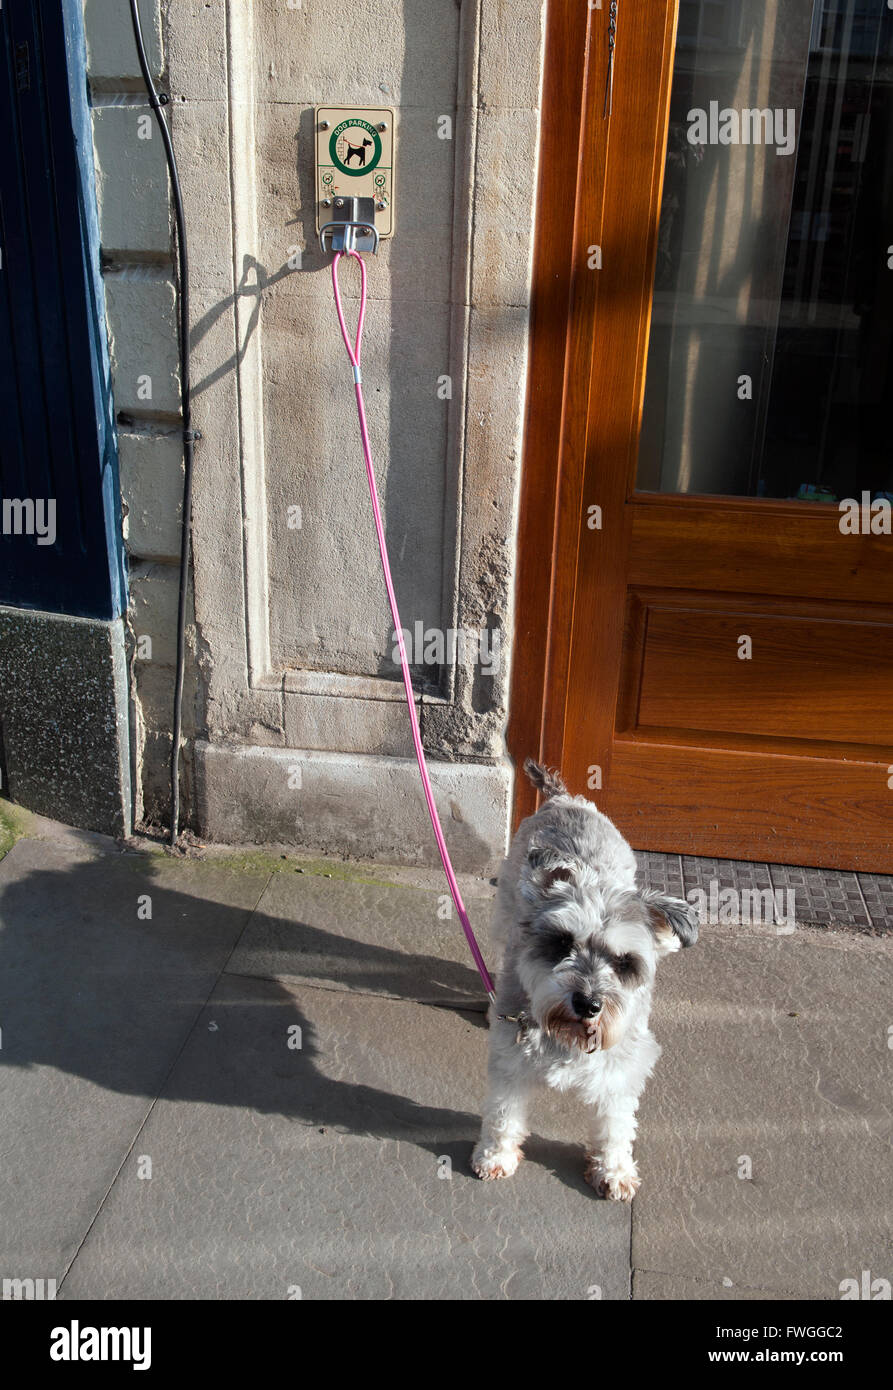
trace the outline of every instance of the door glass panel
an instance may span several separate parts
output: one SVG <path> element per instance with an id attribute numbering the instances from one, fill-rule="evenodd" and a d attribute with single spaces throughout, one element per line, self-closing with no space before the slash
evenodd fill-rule
<path id="1" fill-rule="evenodd" d="M 827 500 L 893 493 L 890 406 L 893 388 L 893 11 L 881 0 L 681 0 L 658 247 L 637 484 L 639 490 Z"/>

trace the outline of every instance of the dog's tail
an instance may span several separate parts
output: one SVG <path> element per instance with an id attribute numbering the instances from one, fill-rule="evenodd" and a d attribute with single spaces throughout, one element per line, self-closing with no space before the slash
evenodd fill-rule
<path id="1" fill-rule="evenodd" d="M 532 758 L 528 757 L 524 763 L 524 770 L 534 786 L 547 799 L 557 795 L 566 794 L 567 788 L 559 773 L 535 762 Z"/>

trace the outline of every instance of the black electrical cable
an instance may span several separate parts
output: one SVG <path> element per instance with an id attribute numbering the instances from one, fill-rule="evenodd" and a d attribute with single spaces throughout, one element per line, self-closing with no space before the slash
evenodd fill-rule
<path id="1" fill-rule="evenodd" d="M 170 101 L 167 95 L 157 93 L 152 80 L 147 59 L 136 0 L 130 0 L 132 23 L 139 62 L 151 106 L 158 122 L 164 147 L 174 200 L 179 270 L 179 340 L 184 453 L 184 472 L 181 545 L 177 625 L 176 658 L 171 761 L 171 811 L 170 844 L 176 846 L 179 828 L 179 768 L 185 659 L 185 635 L 190 556 L 192 503 L 193 445 L 201 436 L 199 431 L 193 431 L 191 422 L 188 255 L 184 211 L 176 161 L 169 128 L 161 108 Z"/>

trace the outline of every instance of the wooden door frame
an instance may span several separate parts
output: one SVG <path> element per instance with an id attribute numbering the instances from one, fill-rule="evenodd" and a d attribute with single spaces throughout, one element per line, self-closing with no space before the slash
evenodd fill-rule
<path id="1" fill-rule="evenodd" d="M 609 10 L 551 0 L 548 5 L 533 276 L 530 366 L 517 550 L 518 568 L 507 746 L 518 771 L 527 755 L 560 765 L 565 742 L 569 662 L 575 627 L 588 616 L 576 609 L 578 555 L 590 504 L 602 508 L 598 571 L 589 570 L 587 588 L 599 606 L 592 616 L 592 668 L 599 672 L 600 652 L 616 645 L 624 619 L 624 595 L 617 590 L 618 547 L 627 550 L 630 519 L 625 504 L 631 487 L 642 404 L 679 0 L 621 0 L 618 13 L 613 112 L 605 121 Z M 596 691 L 592 762 L 603 765 L 610 755 L 617 686 Z M 611 400 L 616 369 L 635 372 L 635 387 L 623 386 L 637 416 L 618 423 L 616 411 L 591 408 Z M 536 793 L 521 775 L 515 781 L 513 827 L 536 807 Z M 643 207 L 611 196 L 631 178 L 646 192 Z M 600 248 L 602 269 L 592 263 L 594 246 Z M 619 157 L 608 162 L 613 141 Z M 564 190 L 576 189 L 573 205 Z"/>

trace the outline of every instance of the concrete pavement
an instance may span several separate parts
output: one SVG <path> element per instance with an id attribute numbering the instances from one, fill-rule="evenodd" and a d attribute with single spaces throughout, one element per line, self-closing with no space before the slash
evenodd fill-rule
<path id="1" fill-rule="evenodd" d="M 482 992 L 437 873 L 252 853 L 185 859 L 121 849 L 112 842 L 32 818 L 0 864 L 0 1277 L 56 1279 L 59 1298 L 408 1299 L 838 1298 L 845 1278 L 891 1278 L 893 940 L 802 928 L 787 936 L 756 927 L 705 927 L 698 947 L 664 964 L 653 1022 L 665 1052 L 643 1104 L 639 1152 L 644 1185 L 632 1208 L 596 1200 L 582 1179 L 582 1119 L 571 1099 L 547 1096 L 536 1110 L 527 1161 L 512 1181 L 482 1185 L 468 1171 L 487 1061 Z M 473 923 L 485 931 L 492 885 L 468 877 L 463 883 Z"/>

